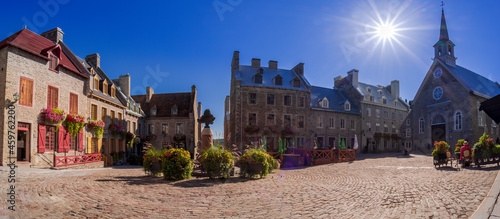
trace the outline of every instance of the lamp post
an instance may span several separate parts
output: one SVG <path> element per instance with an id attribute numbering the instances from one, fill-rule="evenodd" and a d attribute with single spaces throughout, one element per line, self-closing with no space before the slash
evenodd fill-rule
<path id="1" fill-rule="evenodd" d="M 14 101 L 15 104 L 20 98 L 20 94 L 17 92 L 13 95 Z"/>

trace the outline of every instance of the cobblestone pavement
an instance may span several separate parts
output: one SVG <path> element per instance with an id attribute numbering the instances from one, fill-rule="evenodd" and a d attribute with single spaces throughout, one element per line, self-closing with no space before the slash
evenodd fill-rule
<path id="1" fill-rule="evenodd" d="M 470 216 L 480 204 L 489 191 L 499 169 L 496 165 L 485 166 L 481 170 L 474 168 L 457 170 L 453 168 L 445 168 L 435 169 L 430 156 L 416 155 L 404 157 L 393 154 L 381 154 L 379 155 L 368 155 L 354 162 L 331 164 L 291 170 L 277 170 L 264 179 L 256 180 L 246 180 L 235 177 L 224 181 L 196 177 L 182 181 L 166 181 L 160 178 L 146 177 L 142 169 L 134 167 L 124 168 L 109 168 L 78 170 L 57 170 L 21 168 L 17 170 L 17 212 L 13 215 L 19 218 L 70 218 L 79 217 L 136 218 L 140 217 L 157 218 L 184 218 L 188 217 L 205 218 L 233 217 L 270 218 L 302 218 L 306 217 L 329 218 L 457 218 Z M 2 189 L 1 200 L 5 199 L 7 176 L 6 168 L 2 167 L 0 174 Z M 10 214 L 4 201 L 0 205 L 0 218 Z"/>

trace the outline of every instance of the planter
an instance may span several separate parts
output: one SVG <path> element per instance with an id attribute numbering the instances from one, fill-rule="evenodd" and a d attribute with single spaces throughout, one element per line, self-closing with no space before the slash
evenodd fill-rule
<path id="1" fill-rule="evenodd" d="M 486 157 L 478 156 L 478 157 L 474 159 L 474 163 L 476 164 L 479 169 L 480 167 L 480 165 L 492 164 L 496 164 L 499 165 L 500 163 L 500 155 L 493 155 L 490 157 Z"/>
<path id="2" fill-rule="evenodd" d="M 259 163 L 257 164 L 248 164 L 248 168 L 247 170 L 248 174 L 254 175 L 261 174 L 262 171 L 264 167 L 263 164 Z"/>
<path id="3" fill-rule="evenodd" d="M 221 179 L 225 178 L 229 178 L 229 177 L 231 174 L 230 173 L 233 168 L 225 170 L 221 169 L 213 169 L 215 170 L 208 169 L 207 172 L 208 177 L 212 179 L 221 178 Z"/>

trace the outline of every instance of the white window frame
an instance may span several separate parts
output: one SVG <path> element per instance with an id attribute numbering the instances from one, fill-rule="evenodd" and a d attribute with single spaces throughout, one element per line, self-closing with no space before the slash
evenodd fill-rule
<path id="1" fill-rule="evenodd" d="M 316 123 L 317 123 L 316 126 L 318 128 L 323 128 L 323 121 L 322 116 L 317 116 Z"/>
<path id="2" fill-rule="evenodd" d="M 345 119 L 343 118 L 341 118 L 340 121 L 340 129 L 346 129 Z"/>
<path id="3" fill-rule="evenodd" d="M 344 104 L 344 110 L 346 111 L 350 111 L 351 109 L 351 105 L 349 101 L 346 101 Z"/>
<path id="4" fill-rule="evenodd" d="M 456 111 L 454 115 L 454 130 L 462 130 L 463 124 L 463 115 L 461 111 Z"/>
<path id="5" fill-rule="evenodd" d="M 329 127 L 330 129 L 334 129 L 335 127 L 335 118 L 334 117 L 330 117 L 329 120 Z"/>
<path id="6" fill-rule="evenodd" d="M 423 117 L 422 116 L 419 120 L 419 133 L 424 133 L 424 129 L 425 121 Z"/>
<path id="7" fill-rule="evenodd" d="M 367 116 L 371 117 L 371 108 L 367 108 Z"/>
<path id="8" fill-rule="evenodd" d="M 406 130 L 406 137 L 411 137 L 411 130 L 412 129 L 408 128 Z"/>

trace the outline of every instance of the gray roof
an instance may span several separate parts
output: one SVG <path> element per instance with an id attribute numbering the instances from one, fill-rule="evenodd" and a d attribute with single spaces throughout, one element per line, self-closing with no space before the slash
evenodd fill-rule
<path id="1" fill-rule="evenodd" d="M 390 92 L 386 87 L 384 87 L 377 85 L 378 86 L 371 85 L 364 83 L 359 82 L 357 88 L 358 91 L 361 95 L 366 96 L 370 94 L 374 95 L 374 101 L 375 103 L 384 104 L 381 100 L 382 97 L 385 97 L 387 100 L 387 104 L 390 104 L 397 100 L 393 97 Z M 394 106 L 402 109 L 406 109 L 404 102 L 402 101 L 398 98 L 397 101 L 401 104 Z M 370 91 L 367 90 L 367 88 L 370 88 Z M 395 105 L 390 105 L 393 106 Z"/>
<path id="2" fill-rule="evenodd" d="M 270 69 L 267 67 L 261 67 L 263 70 L 263 84 L 255 84 L 253 78 L 257 73 L 259 68 L 253 68 L 250 66 L 244 66 L 240 65 L 239 70 L 235 70 L 235 79 L 241 81 L 241 86 L 249 86 L 268 87 L 290 89 L 297 90 L 308 91 L 307 87 L 310 86 L 308 81 L 304 77 L 300 76 L 291 70 L 279 69 Z M 282 78 L 282 85 L 275 85 L 273 80 L 279 74 Z M 293 81 L 296 77 L 301 80 L 300 87 L 293 87 Z"/>
<path id="3" fill-rule="evenodd" d="M 466 87 L 469 91 L 473 91 L 487 96 L 492 97 L 496 96 L 500 94 L 500 87 L 497 83 L 490 80 L 474 72 L 462 67 L 458 65 L 454 67 L 445 64 L 446 66 L 458 80 L 462 82 Z"/>
<path id="4" fill-rule="evenodd" d="M 338 89 L 334 89 L 312 86 L 311 87 L 311 105 L 310 105 L 312 109 L 318 109 L 329 110 L 337 112 L 347 113 L 354 114 L 361 114 L 359 109 L 357 105 L 350 99 L 345 91 Z M 320 106 L 319 102 L 326 97 L 329 102 L 329 108 L 324 108 Z M 347 100 L 351 105 L 351 110 L 347 112 L 344 108 L 344 105 Z"/>

